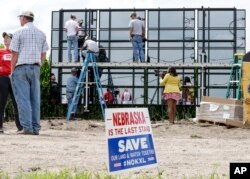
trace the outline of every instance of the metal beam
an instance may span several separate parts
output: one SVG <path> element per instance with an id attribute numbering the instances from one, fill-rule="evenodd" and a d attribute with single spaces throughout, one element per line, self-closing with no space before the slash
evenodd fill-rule
<path id="1" fill-rule="evenodd" d="M 128 68 L 152 68 L 150 69 L 157 68 L 163 68 L 165 69 L 169 67 L 170 66 L 172 66 L 176 68 L 187 68 L 191 69 L 196 68 L 229 68 L 233 65 L 229 63 L 195 63 L 185 64 L 179 63 L 181 64 L 173 63 L 128 63 L 110 62 L 106 62 L 104 63 L 96 63 L 98 67 L 106 68 L 110 68 L 110 67 L 118 69 L 121 68 L 127 69 Z M 77 62 L 79 63 L 67 63 L 61 62 L 63 63 L 52 63 L 52 68 L 60 68 L 64 67 L 67 68 L 78 67 L 82 67 L 83 63 Z M 91 62 L 89 65 L 92 66 Z"/>

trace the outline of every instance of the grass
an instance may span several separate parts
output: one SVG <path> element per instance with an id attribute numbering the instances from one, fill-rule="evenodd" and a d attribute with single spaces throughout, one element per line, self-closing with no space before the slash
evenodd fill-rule
<path id="1" fill-rule="evenodd" d="M 82 171 L 76 171 L 78 170 L 73 171 L 69 169 L 64 169 L 58 172 L 47 171 L 34 171 L 26 173 L 22 172 L 21 172 L 16 176 L 11 177 L 5 172 L 1 170 L 0 171 L 0 179 L 52 179 L 172 179 L 172 178 L 162 171 L 157 175 L 155 176 L 150 176 L 146 174 L 137 174 L 128 176 L 110 175 L 108 173 L 104 172 L 100 172 Z M 200 175 L 192 177 L 186 177 L 185 175 L 181 178 L 183 179 L 229 179 L 229 177 L 227 176 L 221 176 L 215 171 L 208 176 L 204 176 Z"/>

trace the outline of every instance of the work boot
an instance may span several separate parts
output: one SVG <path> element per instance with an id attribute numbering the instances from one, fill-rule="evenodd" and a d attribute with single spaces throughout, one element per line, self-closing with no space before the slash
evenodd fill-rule
<path id="1" fill-rule="evenodd" d="M 35 135 L 39 135 L 39 131 L 33 131 L 34 136 Z"/>
<path id="2" fill-rule="evenodd" d="M 33 135 L 33 131 L 20 130 L 22 131 L 18 131 L 17 134 L 24 135 Z"/>

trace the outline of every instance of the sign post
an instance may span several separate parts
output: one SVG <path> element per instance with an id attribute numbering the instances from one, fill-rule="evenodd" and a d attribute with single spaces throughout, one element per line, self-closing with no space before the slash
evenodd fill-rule
<path id="1" fill-rule="evenodd" d="M 131 170 L 134 169 L 139 169 L 153 167 L 157 167 L 157 159 L 154 144 L 152 131 L 149 114 L 147 108 L 107 108 L 105 112 L 105 120 L 107 140 L 108 162 L 108 172 L 111 173 Z"/>

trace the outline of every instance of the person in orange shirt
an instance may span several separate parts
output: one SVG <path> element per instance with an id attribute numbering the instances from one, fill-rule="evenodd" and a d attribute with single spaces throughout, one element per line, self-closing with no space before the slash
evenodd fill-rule
<path id="1" fill-rule="evenodd" d="M 177 101 L 181 99 L 181 93 L 180 88 L 181 86 L 180 79 L 177 73 L 176 74 L 176 69 L 173 67 L 169 67 L 168 72 L 164 77 L 160 77 L 160 85 L 165 86 L 165 87 L 163 95 L 163 99 L 167 102 L 167 109 L 168 113 L 169 121 L 170 124 L 174 124 L 174 122 L 176 115 L 176 105 Z"/>
<path id="2" fill-rule="evenodd" d="M 11 52 L 9 48 L 11 41 L 13 35 L 10 33 L 3 32 L 2 36 L 4 39 L 4 43 L 5 47 L 4 49 L 0 49 L 0 133 L 4 133 L 3 128 L 4 113 L 7 101 L 8 96 L 9 92 L 13 103 L 14 108 L 14 112 L 15 122 L 19 132 L 22 130 L 22 127 L 20 123 L 19 118 L 17 106 L 12 89 L 11 83 L 9 75 L 11 74 L 11 56 L 12 56 Z"/>

